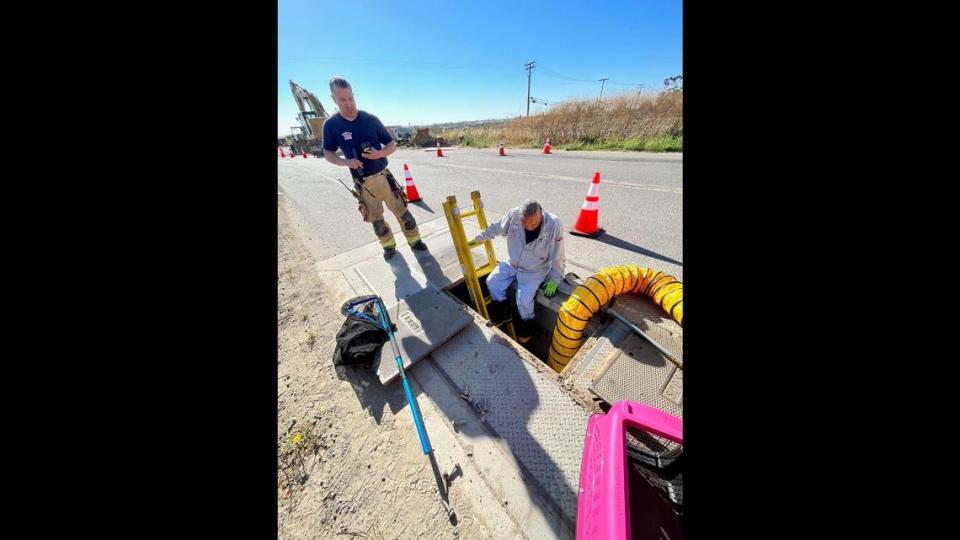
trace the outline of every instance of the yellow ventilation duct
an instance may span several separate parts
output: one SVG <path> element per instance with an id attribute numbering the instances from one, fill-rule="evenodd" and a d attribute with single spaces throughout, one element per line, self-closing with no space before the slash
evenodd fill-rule
<path id="1" fill-rule="evenodd" d="M 622 294 L 635 292 L 648 295 L 678 323 L 682 325 L 682 283 L 672 276 L 649 268 L 641 268 L 633 264 L 608 267 L 589 277 L 580 285 L 573 292 L 560 308 L 550 347 L 548 363 L 555 371 L 560 372 L 577 352 L 582 344 L 582 334 L 589 320 L 595 313 L 608 304 L 613 297 Z"/>

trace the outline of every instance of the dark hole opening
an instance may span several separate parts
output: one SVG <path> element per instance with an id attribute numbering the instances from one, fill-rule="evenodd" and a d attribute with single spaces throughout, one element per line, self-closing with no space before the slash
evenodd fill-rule
<path id="1" fill-rule="evenodd" d="M 550 307 L 535 302 L 535 314 L 534 323 L 531 327 L 532 335 L 531 340 L 524 344 L 516 343 L 530 352 L 545 364 L 549 365 L 547 361 L 555 327 L 557 322 L 557 311 Z M 469 307 L 475 308 L 465 281 L 445 289 L 456 298 Z M 508 302 L 514 321 L 520 318 L 516 305 L 516 289 L 514 283 L 507 291 Z M 482 292 L 485 297 L 489 297 L 489 291 L 486 285 L 486 275 L 479 279 Z M 593 333 L 589 325 L 582 334 L 584 342 Z M 502 325 L 501 329 L 509 336 L 506 325 Z M 558 306 L 561 302 L 555 302 Z"/>

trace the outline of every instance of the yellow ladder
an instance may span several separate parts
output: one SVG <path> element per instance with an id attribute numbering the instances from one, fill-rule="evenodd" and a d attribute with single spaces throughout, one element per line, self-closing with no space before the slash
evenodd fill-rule
<path id="1" fill-rule="evenodd" d="M 488 227 L 479 191 L 472 191 L 471 196 L 473 203 L 473 210 L 462 211 L 459 207 L 455 196 L 448 196 L 443 206 L 456 251 L 463 273 L 466 284 L 475 308 L 486 320 L 490 320 L 487 305 L 493 300 L 489 297 L 484 297 L 482 291 L 479 279 L 490 274 L 497 265 L 497 261 L 492 240 L 487 240 L 483 242 L 488 258 L 488 263 L 476 269 L 463 225 L 463 220 L 476 215 L 481 232 Z M 513 339 L 517 338 L 511 321 L 507 321 L 507 332 Z"/>

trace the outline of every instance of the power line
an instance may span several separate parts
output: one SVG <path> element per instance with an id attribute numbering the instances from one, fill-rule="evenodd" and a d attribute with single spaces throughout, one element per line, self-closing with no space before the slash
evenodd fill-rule
<path id="1" fill-rule="evenodd" d="M 600 82 L 599 79 L 593 79 L 589 80 L 570 77 L 559 73 L 551 69 L 546 67 L 540 66 L 548 75 L 562 79 L 578 82 L 584 82 L 589 83 Z"/>
<path id="2" fill-rule="evenodd" d="M 628 83 L 616 81 L 610 81 L 611 84 L 621 85 L 625 86 L 646 87 L 648 87 L 648 85 L 643 83 Z"/>
<path id="3" fill-rule="evenodd" d="M 516 65 L 516 62 L 489 62 L 468 64 L 460 61 L 442 62 L 411 60 L 396 60 L 366 59 L 348 60 L 333 58 L 328 58 L 297 54 L 279 54 L 279 59 L 307 60 L 322 63 L 349 65 L 390 65 L 413 66 L 432 67 L 455 68 L 469 68 L 502 66 L 507 67 Z"/>
<path id="4" fill-rule="evenodd" d="M 591 83 L 609 81 L 610 84 L 625 86 L 630 86 L 642 88 L 649 87 L 649 85 L 644 83 L 634 83 L 610 80 L 606 77 L 598 79 L 581 79 L 568 76 L 551 69 L 549 67 L 539 66 L 547 76 L 555 77 L 561 79 L 577 82 Z"/>

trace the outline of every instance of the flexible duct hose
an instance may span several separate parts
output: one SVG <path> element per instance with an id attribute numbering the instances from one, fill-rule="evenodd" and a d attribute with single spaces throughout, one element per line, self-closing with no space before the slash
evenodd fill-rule
<path id="1" fill-rule="evenodd" d="M 548 361 L 551 368 L 559 372 L 566 366 L 582 345 L 582 334 L 589 320 L 595 313 L 608 304 L 613 297 L 621 294 L 635 292 L 648 295 L 678 323 L 682 325 L 682 283 L 664 272 L 631 264 L 608 267 L 589 277 L 575 289 L 559 310 L 557 323 L 552 338 Z"/>

